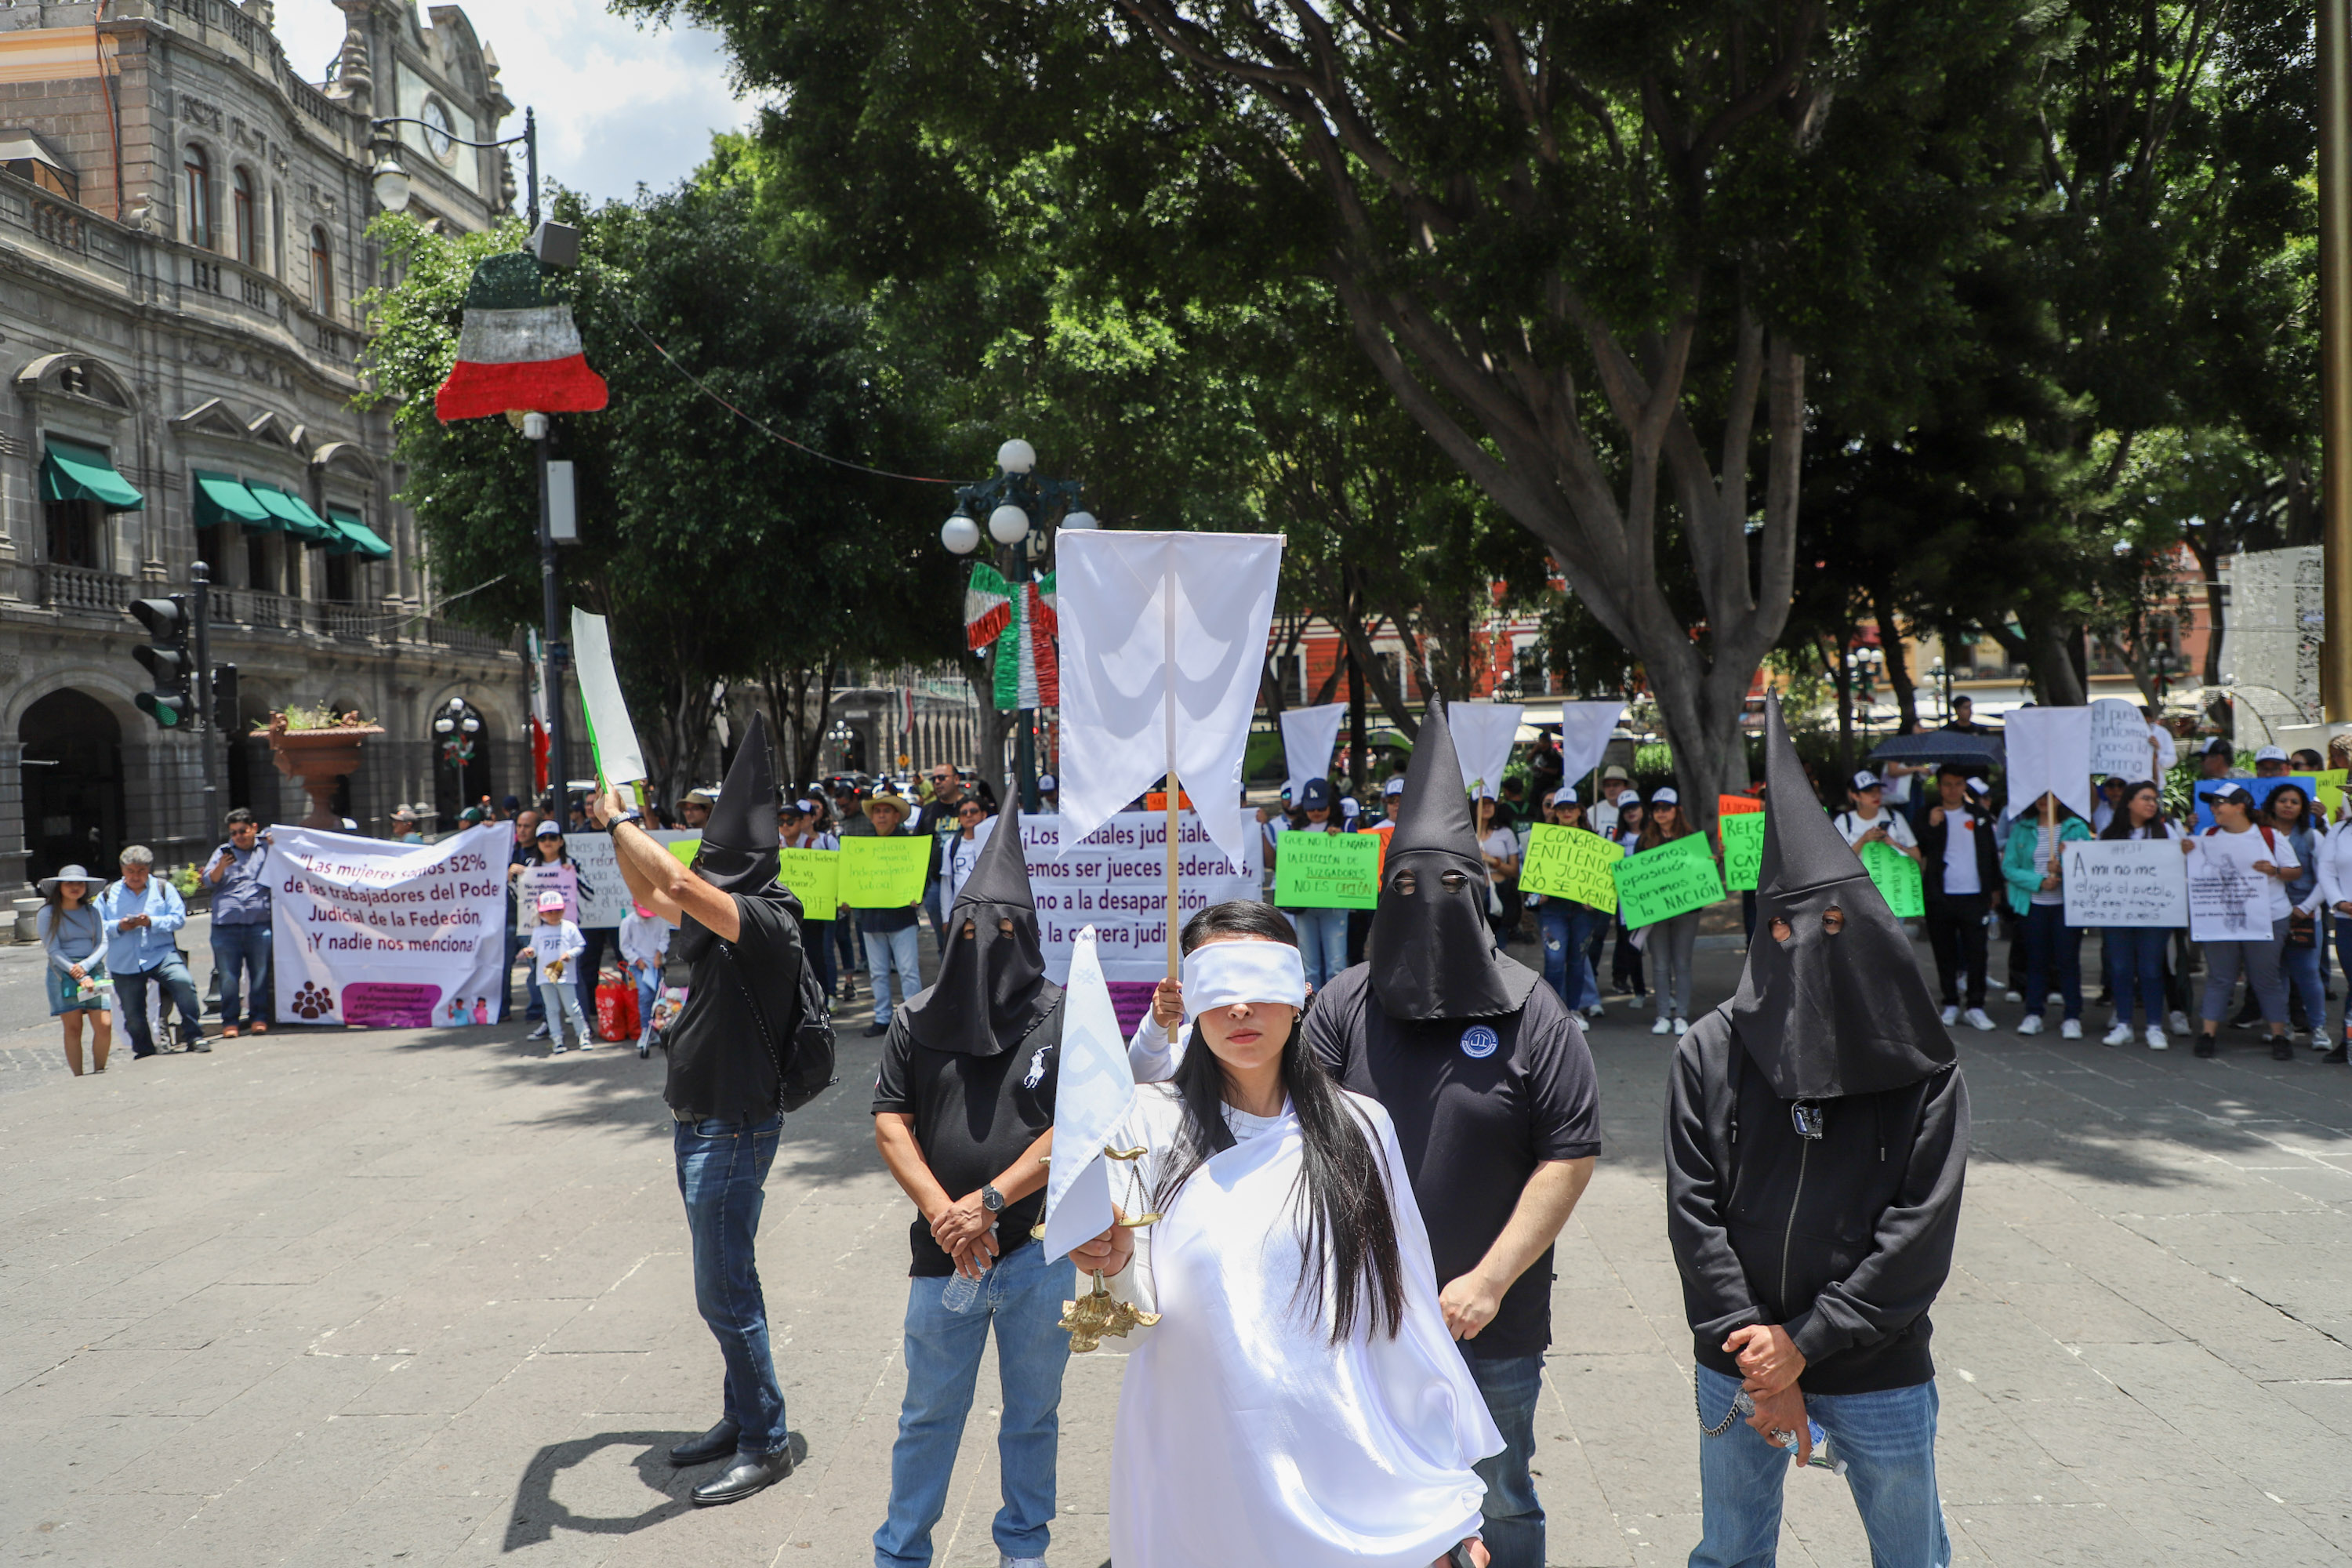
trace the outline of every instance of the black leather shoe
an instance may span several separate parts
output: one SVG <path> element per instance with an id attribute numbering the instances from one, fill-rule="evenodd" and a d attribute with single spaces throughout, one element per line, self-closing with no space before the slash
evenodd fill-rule
<path id="1" fill-rule="evenodd" d="M 870 1024 L 861 1032 L 865 1037 L 873 1037 L 882 1036 L 887 1033 L 887 1026 L 880 1024 Z"/>
<path id="2" fill-rule="evenodd" d="M 731 1418 L 724 1418 L 702 1436 L 674 1447 L 668 1452 L 668 1460 L 674 1467 L 684 1468 L 698 1465 L 727 1457 L 734 1452 L 740 1430 L 738 1423 Z"/>
<path id="3" fill-rule="evenodd" d="M 805 1438 L 796 1433 L 789 1435 L 786 1448 L 766 1456 L 738 1454 L 730 1468 L 715 1480 L 696 1489 L 690 1496 L 697 1506 L 722 1505 L 745 1499 L 789 1477 L 806 1451 Z"/>
<path id="4" fill-rule="evenodd" d="M 2201 1035 L 2193 1047 L 2193 1054 L 2200 1058 L 2213 1058 L 2216 1054 L 2216 1040 L 2213 1035 Z"/>
<path id="5" fill-rule="evenodd" d="M 2286 1036 L 2273 1036 L 2272 1045 L 2272 1056 L 2273 1060 L 2282 1061 L 2291 1061 L 2295 1058 L 2293 1047 Z"/>

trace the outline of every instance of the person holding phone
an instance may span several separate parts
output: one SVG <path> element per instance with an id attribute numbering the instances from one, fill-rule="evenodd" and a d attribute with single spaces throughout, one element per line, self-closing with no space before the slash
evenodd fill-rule
<path id="1" fill-rule="evenodd" d="M 226 841 L 216 847 L 204 870 L 205 880 L 213 889 L 209 941 L 219 984 L 223 1038 L 237 1038 L 244 1022 L 246 983 L 249 983 L 251 1029 L 255 1035 L 266 1034 L 274 1010 L 271 972 L 273 937 L 268 867 L 268 840 L 251 810 L 238 806 L 226 815 Z"/>

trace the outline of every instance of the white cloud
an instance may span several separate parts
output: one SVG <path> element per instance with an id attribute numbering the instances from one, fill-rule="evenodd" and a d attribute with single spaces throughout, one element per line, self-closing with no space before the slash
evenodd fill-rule
<path id="1" fill-rule="evenodd" d="M 640 183 L 658 189 L 679 181 L 707 157 L 711 133 L 744 128 L 756 108 L 729 83 L 723 51 L 716 34 L 690 26 L 646 30 L 608 13 L 597 0 L 468 0 L 461 8 L 500 61 L 502 82 L 517 110 L 499 129 L 506 134 L 520 133 L 524 106 L 537 110 L 542 173 L 596 199 L 631 196 Z M 298 71 L 309 80 L 322 80 L 344 37 L 344 17 L 329 0 L 278 0 L 277 31 Z"/>

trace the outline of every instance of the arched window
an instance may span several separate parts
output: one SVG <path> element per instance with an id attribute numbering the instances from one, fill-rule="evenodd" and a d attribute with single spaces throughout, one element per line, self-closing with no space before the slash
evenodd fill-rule
<path id="1" fill-rule="evenodd" d="M 331 255 L 326 232 L 322 226 L 314 226 L 310 234 L 311 308 L 320 314 L 331 314 L 334 303 Z"/>
<path id="2" fill-rule="evenodd" d="M 247 171 L 240 167 L 233 172 L 233 228 L 236 258 L 247 266 L 257 262 L 257 232 L 256 205 L 252 179 Z"/>
<path id="3" fill-rule="evenodd" d="M 184 163 L 186 214 L 185 234 L 188 244 L 209 250 L 213 244 L 209 163 L 203 150 L 191 144 L 185 152 Z"/>

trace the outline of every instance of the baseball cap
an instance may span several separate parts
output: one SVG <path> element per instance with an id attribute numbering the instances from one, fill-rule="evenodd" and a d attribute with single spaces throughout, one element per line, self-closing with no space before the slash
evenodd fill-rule
<path id="1" fill-rule="evenodd" d="M 1563 785 L 1553 793 L 1550 798 L 1552 805 L 1573 804 L 1579 804 L 1578 793 L 1572 785 Z"/>
<path id="2" fill-rule="evenodd" d="M 2232 754 L 2232 744 L 2226 737 L 2215 736 L 2210 740 L 2202 749 L 2203 754 L 2213 754 L 2217 752 L 2226 756 Z"/>
<path id="3" fill-rule="evenodd" d="M 1679 798 L 1676 790 L 1671 786 L 1665 786 L 1654 791 L 1649 798 L 1651 805 L 1679 805 Z"/>
<path id="4" fill-rule="evenodd" d="M 2225 787 L 2212 791 L 2206 798 L 2211 801 L 2232 801 L 2251 808 L 2254 804 L 2252 794 L 2242 784 L 2231 783 Z"/>
<path id="5" fill-rule="evenodd" d="M 1401 776 L 1392 776 L 1383 784 L 1383 798 L 1402 795 L 1405 789 L 1404 779 Z"/>
<path id="6" fill-rule="evenodd" d="M 1301 810 L 1330 809 L 1332 804 L 1330 783 L 1321 777 L 1307 781 L 1298 793 L 1297 805 Z"/>
<path id="7" fill-rule="evenodd" d="M 1050 773 L 1044 773 L 1037 778 L 1037 788 L 1040 793 L 1053 794 L 1057 791 L 1058 784 L 1055 776 Z"/>
<path id="8" fill-rule="evenodd" d="M 2262 747 L 2255 752 L 2255 760 L 2258 763 L 2267 762 L 2288 762 L 2288 754 L 2283 748 L 2273 744 Z"/>
<path id="9" fill-rule="evenodd" d="M 565 897 L 560 890 L 549 889 L 538 894 L 536 907 L 539 911 L 562 910 L 565 906 Z"/>
<path id="10" fill-rule="evenodd" d="M 1875 774 L 1867 770 L 1857 771 L 1853 778 L 1852 786 L 1855 791 L 1864 791 L 1881 788 L 1881 782 Z"/>
<path id="11" fill-rule="evenodd" d="M 1339 808 L 1344 817 L 1352 818 L 1360 814 L 1360 803 L 1353 796 L 1341 796 L 1339 804 Z"/>
<path id="12" fill-rule="evenodd" d="M 551 837 L 562 838 L 564 835 L 562 827 L 555 820 L 551 819 L 539 824 L 534 837 L 541 838 Z"/>

